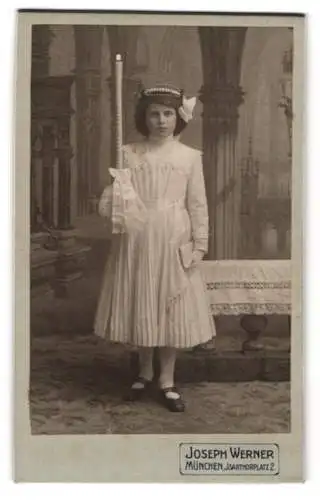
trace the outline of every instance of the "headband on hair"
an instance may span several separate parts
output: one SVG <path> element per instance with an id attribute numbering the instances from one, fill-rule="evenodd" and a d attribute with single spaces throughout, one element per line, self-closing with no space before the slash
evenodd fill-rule
<path id="1" fill-rule="evenodd" d="M 184 95 L 182 90 L 172 86 L 166 85 L 158 86 L 143 89 L 141 91 L 141 97 L 150 98 L 158 96 L 165 96 L 177 98 L 182 100 L 182 104 L 178 107 L 178 112 L 183 121 L 187 123 L 193 118 L 193 112 L 196 102 L 196 97 L 194 97 L 187 99 Z"/>
<path id="2" fill-rule="evenodd" d="M 183 92 L 179 89 L 169 85 L 167 86 L 157 86 L 149 88 L 144 89 L 141 91 L 141 95 L 146 97 L 166 95 L 171 96 L 178 97 L 178 98 L 182 97 Z"/>

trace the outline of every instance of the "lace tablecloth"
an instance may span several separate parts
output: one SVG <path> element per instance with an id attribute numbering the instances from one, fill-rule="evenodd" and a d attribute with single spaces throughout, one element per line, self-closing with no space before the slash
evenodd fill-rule
<path id="1" fill-rule="evenodd" d="M 237 315 L 241 314 L 264 315 L 279 314 L 290 315 L 291 311 L 291 262 L 283 260 L 224 260 L 220 261 L 202 261 L 201 269 L 208 293 L 212 312 L 215 315 Z"/>

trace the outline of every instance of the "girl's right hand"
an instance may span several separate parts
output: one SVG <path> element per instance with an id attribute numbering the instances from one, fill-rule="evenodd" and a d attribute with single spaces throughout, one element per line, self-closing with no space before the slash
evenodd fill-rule
<path id="1" fill-rule="evenodd" d="M 194 250 L 193 253 L 191 267 L 195 267 L 202 261 L 204 256 L 204 252 L 200 250 Z"/>

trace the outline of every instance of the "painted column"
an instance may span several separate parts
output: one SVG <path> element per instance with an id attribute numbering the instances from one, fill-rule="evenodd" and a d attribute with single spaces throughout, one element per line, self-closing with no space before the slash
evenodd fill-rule
<path id="1" fill-rule="evenodd" d="M 45 173 L 43 176 L 43 170 L 47 165 L 43 165 L 42 154 L 43 129 L 39 124 L 38 116 L 37 96 L 34 95 L 33 87 L 32 85 L 31 98 L 32 117 L 31 122 L 31 139 L 32 144 L 31 165 L 31 232 L 39 230 L 43 216 L 43 203 L 46 199 L 43 200 L 42 191 L 42 183 L 46 184 L 46 175 L 49 170 L 45 169 Z M 49 25 L 34 25 L 32 28 L 32 63 L 31 67 L 32 79 L 32 83 L 36 79 L 48 77 L 50 64 L 50 45 L 54 36 Z M 51 215 L 47 214 L 49 219 Z"/>
<path id="2" fill-rule="evenodd" d="M 83 215 L 91 213 L 95 211 L 95 207 L 96 199 L 99 194 L 99 155 L 101 135 L 100 97 L 101 91 L 101 55 L 103 32 L 103 26 L 74 26 L 76 61 L 75 71 L 76 77 L 77 126 L 77 148 L 78 178 L 78 214 Z"/>
<path id="3" fill-rule="evenodd" d="M 237 191 L 240 187 L 240 170 L 237 170 L 236 142 L 238 115 L 238 107 L 243 101 L 243 91 L 239 85 L 242 53 L 246 34 L 246 28 L 222 28 L 200 27 L 199 31 L 203 62 L 203 85 L 200 98 L 203 104 L 203 131 L 204 173 L 209 207 L 210 231 L 208 259 L 231 259 L 237 257 L 238 208 L 239 198 Z"/>
<path id="4" fill-rule="evenodd" d="M 41 77 L 45 77 L 49 75 L 50 59 L 50 45 L 54 36 L 51 29 L 49 25 L 34 25 L 32 28 L 32 77 L 35 78 Z"/>

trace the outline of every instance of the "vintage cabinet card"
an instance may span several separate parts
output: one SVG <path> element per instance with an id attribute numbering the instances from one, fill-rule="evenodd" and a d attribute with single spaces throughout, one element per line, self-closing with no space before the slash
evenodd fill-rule
<path id="1" fill-rule="evenodd" d="M 301 215 L 301 197 L 303 177 L 304 16 L 280 16 L 74 12 L 22 12 L 17 13 L 15 150 L 15 480 L 21 482 L 267 482 L 302 481 L 302 426 Z"/>

